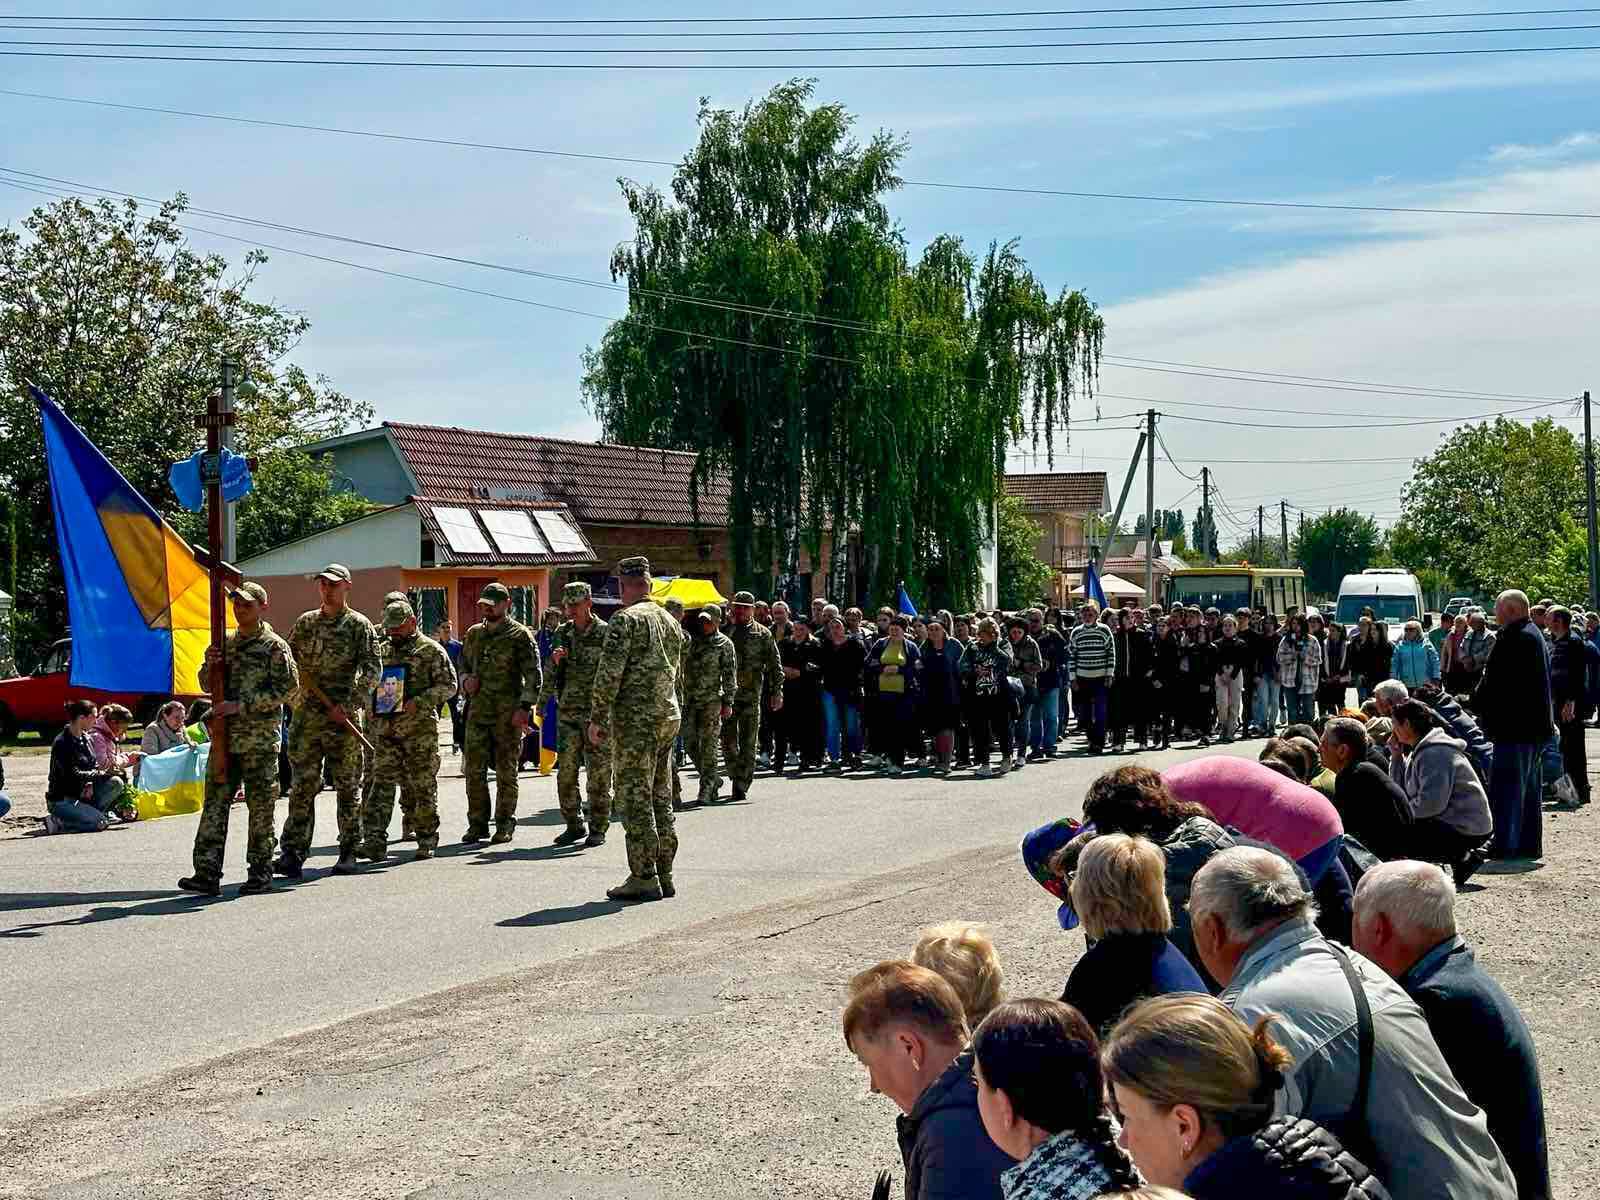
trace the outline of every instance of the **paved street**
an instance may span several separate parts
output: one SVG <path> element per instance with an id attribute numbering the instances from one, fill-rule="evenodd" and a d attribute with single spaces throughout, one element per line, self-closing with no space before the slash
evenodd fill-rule
<path id="1" fill-rule="evenodd" d="M 396 863 L 350 878 L 332 877 L 333 794 L 319 796 L 317 845 L 304 882 L 259 899 L 232 894 L 243 875 L 243 806 L 234 807 L 223 898 L 205 901 L 176 891 L 175 880 L 188 871 L 195 817 L 176 817 L 90 835 L 0 841 L 1 1011 L 27 1017 L 4 1023 L 0 1054 L 9 1071 L 0 1111 L 128 1081 L 462 983 L 590 951 L 1018 838 L 1026 827 L 1079 806 L 1084 785 L 1113 761 L 1133 761 L 1132 755 L 1034 765 L 999 780 L 857 777 L 790 780 L 759 777 L 749 803 L 681 813 L 677 900 L 631 908 L 605 899 L 604 891 L 626 875 L 622 830 L 615 825 L 605 848 L 560 850 L 548 844 L 560 827 L 552 778 L 523 775 L 518 839 L 509 846 L 461 847 L 452 841 L 464 827 L 464 793 L 456 759 L 446 758 L 441 790 L 442 854 L 430 864 Z M 86 1011 L 130 1018 L 137 1037 L 86 1038 Z M 1186 755 L 1175 751 L 1147 758 L 1170 762 Z"/>

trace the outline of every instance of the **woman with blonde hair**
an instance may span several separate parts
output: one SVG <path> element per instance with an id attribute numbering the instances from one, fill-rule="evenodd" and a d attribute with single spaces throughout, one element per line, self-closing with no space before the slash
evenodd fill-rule
<path id="1" fill-rule="evenodd" d="M 1177 992 L 1207 992 L 1200 975 L 1167 936 L 1174 924 L 1165 888 L 1165 856 L 1151 840 L 1117 833 L 1094 837 L 1084 846 L 1068 882 L 1071 903 L 1092 946 L 1070 973 L 1061 999 L 1080 1010 L 1098 1034 L 1103 1036 L 1131 1005 L 1148 997 Z"/>
<path id="2" fill-rule="evenodd" d="M 1104 1070 L 1122 1126 L 1121 1141 L 1148 1182 L 1185 1191 L 1196 1200 L 1234 1200 L 1255 1195 L 1280 1200 L 1389 1200 L 1383 1184 L 1327 1130 L 1308 1119 L 1275 1115 L 1275 1102 L 1293 1058 L 1270 1037 L 1271 1014 L 1262 1017 L 1252 1029 L 1218 1000 L 1209 996 L 1173 995 L 1147 1000 L 1118 1022 L 1101 1050 Z"/>
<path id="3" fill-rule="evenodd" d="M 937 973 L 951 985 L 961 1001 L 969 1029 L 975 1029 L 1002 998 L 1003 973 L 993 942 L 981 927 L 960 922 L 953 922 L 935 926 L 923 931 L 912 953 L 912 961 Z"/>

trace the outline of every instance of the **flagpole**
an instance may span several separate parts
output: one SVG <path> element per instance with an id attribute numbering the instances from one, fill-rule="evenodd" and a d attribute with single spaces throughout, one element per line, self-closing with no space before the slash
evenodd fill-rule
<path id="1" fill-rule="evenodd" d="M 236 421 L 233 409 L 237 367 L 232 357 L 224 357 L 221 366 L 221 387 L 208 398 L 206 414 L 195 422 L 206 430 L 207 453 L 202 465 L 202 478 L 206 484 L 208 515 L 208 537 L 210 549 L 209 577 L 211 644 L 220 651 L 209 672 L 208 686 L 214 711 L 225 702 L 226 608 L 225 564 L 224 557 L 228 543 L 229 514 L 222 490 L 221 450 L 225 443 L 224 430 Z M 226 779 L 229 740 L 227 717 L 219 715 L 212 720 L 211 770 Z"/>

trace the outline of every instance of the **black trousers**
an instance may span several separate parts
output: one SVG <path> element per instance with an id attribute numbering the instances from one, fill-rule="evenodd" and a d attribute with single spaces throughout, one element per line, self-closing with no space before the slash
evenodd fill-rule
<path id="1" fill-rule="evenodd" d="M 781 773 L 791 747 L 797 752 L 802 766 L 820 766 L 822 757 L 822 716 L 819 695 L 814 688 L 786 688 L 782 712 L 771 714 L 773 731 L 772 754 L 773 768 Z"/>
<path id="2" fill-rule="evenodd" d="M 875 752 L 887 758 L 889 762 L 898 767 L 903 765 L 908 748 L 920 742 L 921 732 L 914 718 L 903 712 L 903 695 L 887 692 L 872 698 L 873 717 L 872 726 Z"/>
<path id="3" fill-rule="evenodd" d="M 1584 737 L 1585 723 L 1576 719 L 1570 722 L 1558 722 L 1559 737 L 1564 769 L 1571 779 L 1579 797 L 1585 800 L 1590 799 L 1590 783 L 1587 770 L 1586 749 Z"/>
<path id="4" fill-rule="evenodd" d="M 1011 736 L 1010 701 L 1007 695 L 974 696 L 970 705 L 969 722 L 971 733 L 973 762 L 979 766 L 987 765 L 992 742 L 1003 758 L 1011 752 Z"/>

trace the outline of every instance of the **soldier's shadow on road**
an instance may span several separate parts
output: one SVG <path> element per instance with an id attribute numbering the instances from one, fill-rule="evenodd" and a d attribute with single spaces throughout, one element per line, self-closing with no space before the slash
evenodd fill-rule
<path id="1" fill-rule="evenodd" d="M 517 928 L 554 926 L 622 912 L 630 906 L 621 902 L 612 900 L 597 900 L 574 905 L 556 907 L 532 912 L 521 917 L 510 918 L 496 922 L 497 927 Z"/>
<path id="2" fill-rule="evenodd" d="M 176 891 L 168 892 L 47 893 L 13 895 L 0 893 L 0 912 L 34 908 L 62 906 L 97 898 L 106 900 L 156 898 L 147 903 L 117 906 L 109 905 L 97 906 L 77 915 L 59 920 L 34 923 L 0 931 L 0 938 L 34 938 L 42 936 L 46 930 L 88 925 L 131 917 L 163 916 L 196 912 L 228 897 L 204 898 Z M 54 903 L 29 903 L 35 896 L 52 897 Z M 20 899 L 22 904 L 9 903 Z"/>
<path id="3" fill-rule="evenodd" d="M 569 846 L 542 845 L 501 849 L 479 850 L 475 859 L 467 865 L 473 866 L 498 864 L 508 862 L 526 862 L 555 860 L 581 857 L 584 847 L 580 844 Z"/>

